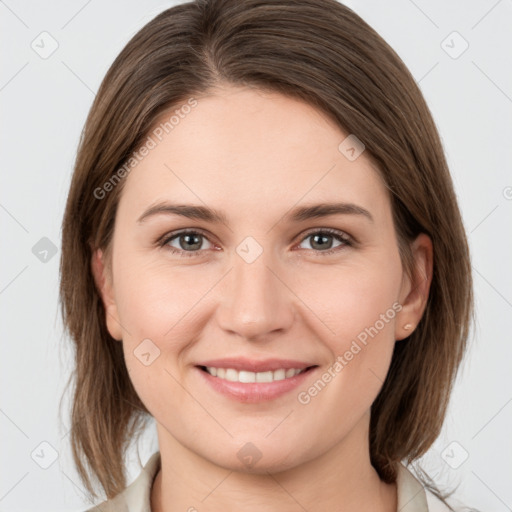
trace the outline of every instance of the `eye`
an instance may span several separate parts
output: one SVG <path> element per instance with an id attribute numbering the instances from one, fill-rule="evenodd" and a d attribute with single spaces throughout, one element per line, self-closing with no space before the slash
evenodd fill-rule
<path id="1" fill-rule="evenodd" d="M 328 228 L 322 228 L 315 231 L 311 231 L 303 238 L 301 243 L 311 238 L 310 246 L 314 251 L 323 255 L 328 255 L 343 249 L 346 246 L 352 246 L 353 244 L 352 239 L 346 233 L 336 230 Z M 333 238 L 338 240 L 341 243 L 333 248 L 333 244 L 332 240 Z"/>
<path id="2" fill-rule="evenodd" d="M 204 234 L 197 230 L 189 230 L 176 233 L 173 233 L 163 239 L 159 244 L 162 247 L 169 249 L 172 253 L 176 253 L 182 256 L 187 257 L 194 256 L 201 250 L 204 240 L 208 240 Z M 179 246 L 177 247 L 170 245 L 171 242 L 175 243 Z"/>

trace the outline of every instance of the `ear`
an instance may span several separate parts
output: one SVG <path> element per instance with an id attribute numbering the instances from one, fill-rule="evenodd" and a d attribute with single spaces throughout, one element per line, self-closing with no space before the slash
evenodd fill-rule
<path id="1" fill-rule="evenodd" d="M 112 275 L 110 267 L 105 262 L 105 255 L 101 249 L 94 249 L 91 264 L 93 274 L 97 290 L 100 294 L 105 310 L 107 328 L 111 336 L 118 341 L 122 341 L 122 330 L 115 300 Z"/>
<path id="2" fill-rule="evenodd" d="M 432 279 L 433 265 L 433 247 L 431 239 L 428 235 L 421 233 L 411 245 L 412 256 L 414 261 L 413 277 L 409 278 L 404 272 L 404 277 L 401 288 L 399 302 L 403 306 L 396 318 L 395 331 L 395 339 L 400 340 L 409 336 L 414 330 L 422 318 L 428 299 Z"/>

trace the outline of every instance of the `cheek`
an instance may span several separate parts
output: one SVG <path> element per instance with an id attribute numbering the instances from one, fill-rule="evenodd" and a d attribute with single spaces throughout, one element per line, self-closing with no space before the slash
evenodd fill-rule
<path id="1" fill-rule="evenodd" d="M 323 418 L 328 410 L 329 420 L 322 423 L 322 429 L 327 438 L 342 438 L 370 408 L 381 388 L 389 368 L 395 342 L 394 335 L 395 317 L 402 307 L 396 302 L 401 276 L 394 264 L 352 268 L 348 271 L 329 272 L 323 294 L 317 285 L 312 287 L 305 283 L 303 290 L 310 289 L 308 297 L 315 306 L 315 313 L 334 333 L 324 335 L 323 342 L 328 348 L 332 359 L 309 387 L 300 390 L 297 399 L 303 412 L 313 418 Z"/>
<path id="2" fill-rule="evenodd" d="M 399 260 L 392 255 L 388 259 L 380 258 L 373 266 L 369 262 L 357 267 L 322 270 L 323 276 L 319 274 L 302 281 L 302 293 L 306 297 L 308 305 L 329 329 L 322 328 L 324 344 L 328 347 L 332 359 L 328 369 L 328 373 L 317 386 L 320 391 L 325 383 L 329 390 L 324 396 L 324 403 L 329 402 L 334 409 L 339 411 L 354 410 L 354 407 L 363 410 L 369 407 L 378 393 L 389 368 L 395 341 L 395 317 L 402 307 L 397 301 L 401 279 L 401 266 Z M 318 285 L 322 282 L 326 283 L 324 287 Z"/>
<path id="3" fill-rule="evenodd" d="M 133 383 L 139 395 L 149 409 L 153 409 L 162 397 L 161 386 L 168 382 L 169 390 L 174 390 L 175 380 L 182 380 L 182 365 L 176 364 L 188 346 L 196 337 L 195 331 L 200 327 L 196 317 L 198 309 L 194 308 L 211 286 L 208 280 L 192 279 L 192 272 L 183 272 L 181 268 L 171 271 L 164 261 L 155 263 L 124 251 L 125 258 L 119 258 L 115 263 L 115 288 L 119 319 L 123 329 L 123 346 L 126 365 Z"/>
<path id="4" fill-rule="evenodd" d="M 366 333 L 370 330 L 373 338 L 377 336 L 374 327 L 383 338 L 394 335 L 394 319 L 400 306 L 397 302 L 401 279 L 401 262 L 391 254 L 387 262 L 385 258 L 377 259 L 373 264 L 368 261 L 358 265 L 318 268 L 313 272 L 302 274 L 300 285 L 300 295 L 318 318 L 330 329 L 323 330 L 331 334 L 325 338 L 332 340 L 329 344 L 333 350 L 339 353 L 347 349 L 351 341 L 359 337 L 363 342 Z"/>
<path id="5" fill-rule="evenodd" d="M 131 338 L 153 338 L 157 340 L 165 339 L 171 342 L 177 332 L 181 330 L 183 325 L 189 326 L 190 320 L 194 315 L 194 306 L 204 297 L 211 285 L 211 280 L 199 278 L 201 274 L 197 267 L 182 267 L 170 268 L 164 257 L 157 262 L 141 257 L 119 262 L 115 285 L 120 318 L 125 322 Z"/>

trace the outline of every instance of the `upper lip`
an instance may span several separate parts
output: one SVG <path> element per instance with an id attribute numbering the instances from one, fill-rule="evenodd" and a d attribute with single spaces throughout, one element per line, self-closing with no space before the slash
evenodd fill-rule
<path id="1" fill-rule="evenodd" d="M 277 359 L 253 360 L 246 358 L 224 358 L 205 361 L 197 365 L 198 366 L 232 369 L 240 371 L 262 372 L 269 371 L 274 371 L 280 369 L 304 369 L 315 365 L 295 360 L 285 359 Z"/>

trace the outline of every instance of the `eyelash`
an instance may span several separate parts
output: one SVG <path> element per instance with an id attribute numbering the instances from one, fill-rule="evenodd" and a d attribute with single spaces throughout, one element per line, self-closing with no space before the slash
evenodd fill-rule
<path id="1" fill-rule="evenodd" d="M 300 241 L 299 243 L 301 243 L 312 235 L 319 234 L 326 234 L 331 235 L 344 244 L 337 247 L 323 251 L 309 249 L 315 253 L 318 253 L 318 256 L 327 256 L 337 252 L 348 246 L 349 247 L 353 246 L 356 242 L 348 235 L 341 231 L 329 228 L 317 228 L 306 233 Z M 164 248 L 174 254 L 178 254 L 182 257 L 193 257 L 198 255 L 201 251 L 185 251 L 166 245 L 172 240 L 182 235 L 193 234 L 198 234 L 208 239 L 206 233 L 199 229 L 195 229 L 193 230 L 185 230 L 177 232 L 173 232 L 166 235 L 155 242 L 159 247 Z"/>

